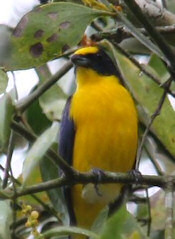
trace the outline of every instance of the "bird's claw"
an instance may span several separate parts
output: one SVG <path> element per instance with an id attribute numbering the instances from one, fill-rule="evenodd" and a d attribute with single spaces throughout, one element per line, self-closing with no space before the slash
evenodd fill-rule
<path id="1" fill-rule="evenodd" d="M 100 193 L 98 185 L 101 181 L 102 177 L 104 174 L 103 170 L 102 170 L 98 168 L 94 168 L 93 167 L 92 172 L 96 177 L 97 179 L 95 184 L 94 185 L 95 190 L 98 196 L 102 196 L 101 191 Z"/>
<path id="2" fill-rule="evenodd" d="M 136 169 L 132 169 L 134 170 L 129 171 L 129 175 L 130 175 L 135 179 L 136 183 L 140 183 L 138 182 L 142 179 L 142 175 L 140 171 Z"/>

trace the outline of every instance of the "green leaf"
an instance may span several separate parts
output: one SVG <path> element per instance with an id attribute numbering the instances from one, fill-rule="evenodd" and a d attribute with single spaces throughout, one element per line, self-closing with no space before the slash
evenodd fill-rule
<path id="1" fill-rule="evenodd" d="M 39 101 L 41 108 L 42 106 L 43 111 L 49 120 L 50 119 L 51 121 L 56 120 L 60 120 L 62 115 L 63 110 L 66 102 L 66 97 L 62 90 L 61 89 L 58 85 L 54 85 L 54 87 L 53 87 L 46 92 L 42 97 L 40 97 Z"/>
<path id="2" fill-rule="evenodd" d="M 54 209 L 58 212 L 58 215 L 64 226 L 69 224 L 69 215 L 67 209 L 66 203 L 62 193 L 63 190 L 60 188 L 54 188 L 56 189 L 48 190 L 47 193 L 50 199 Z M 51 180 L 57 178 L 58 178 L 58 173 L 59 175 L 58 169 L 51 160 L 46 157 L 44 157 L 40 163 L 41 174 L 44 182 L 45 181 Z M 56 147 L 57 148 L 58 148 L 57 144 Z"/>
<path id="3" fill-rule="evenodd" d="M 115 238 L 120 239 L 146 239 L 146 237 L 143 233 L 139 225 L 134 217 L 127 211 L 125 206 L 124 206 L 119 210 L 114 214 L 114 215 L 109 218 L 104 227 L 100 238 L 103 239 L 111 239 Z"/>
<path id="4" fill-rule="evenodd" d="M 12 30 L 12 28 L 11 28 L 6 25 L 0 24 L 0 37 L 1 35 L 0 44 L 0 64 L 2 67 L 3 63 L 4 62 L 5 62 L 9 56 L 10 52 L 11 43 L 10 41 Z"/>
<path id="5" fill-rule="evenodd" d="M 40 134 L 50 126 L 51 122 L 46 118 L 45 114 L 43 114 L 42 110 L 39 104 L 39 101 L 37 100 L 33 102 L 32 105 L 28 108 L 26 113 L 27 121 L 32 129 L 36 134 Z"/>
<path id="6" fill-rule="evenodd" d="M 52 59 L 59 57 L 64 51 L 73 46 L 79 43 L 83 35 L 86 28 L 91 22 L 95 17 L 106 15 L 111 15 L 111 13 L 92 9 L 78 4 L 59 2 L 61 3 L 57 3 L 47 4 L 37 7 L 23 17 L 13 32 L 11 39 L 11 53 L 9 59 L 4 63 L 4 67 L 9 70 L 16 70 L 30 68 L 42 65 Z"/>
<path id="7" fill-rule="evenodd" d="M 163 89 L 158 86 L 153 80 L 145 75 L 128 59 L 116 51 L 115 52 L 115 56 L 119 64 L 121 70 L 125 78 L 127 79 L 129 87 L 131 91 L 137 100 L 139 104 L 139 116 L 141 121 L 147 125 L 149 121 L 151 116 L 157 108 L 161 97 L 163 93 Z M 175 112 L 172 107 L 167 97 L 166 98 L 161 110 L 160 116 L 157 116 L 152 125 L 151 130 L 157 137 L 162 143 L 169 152 L 175 157 Z"/>
<path id="8" fill-rule="evenodd" d="M 6 73 L 2 70 L 0 70 L 0 94 L 4 93 L 6 89 L 8 81 L 8 78 Z"/>
<path id="9" fill-rule="evenodd" d="M 10 126 L 14 111 L 14 106 L 12 102 L 12 100 L 9 94 L 7 93 L 5 93 L 0 99 L 0 111 L 1 109 L 0 118 L 0 151 L 2 151 L 6 150 L 6 146 L 7 147 L 10 135 L 10 130 L 11 132 Z"/>
<path id="10" fill-rule="evenodd" d="M 48 231 L 44 233 L 43 234 L 44 238 L 56 237 L 66 235 L 73 235 L 78 234 L 83 235 L 87 237 L 90 237 L 94 239 L 99 239 L 100 237 L 96 234 L 88 230 L 76 227 L 69 227 L 62 226 L 55 228 Z"/>
<path id="11" fill-rule="evenodd" d="M 10 228 L 12 221 L 12 211 L 10 207 L 10 200 L 5 200 L 7 201 L 0 201 L 0 239 L 11 239 L 11 233 Z"/>
<path id="12" fill-rule="evenodd" d="M 108 218 L 109 208 L 107 207 L 105 207 L 99 214 L 95 220 L 91 228 L 92 231 L 99 234 L 103 228 L 103 227 L 106 222 Z"/>
<path id="13" fill-rule="evenodd" d="M 44 132 L 36 141 L 32 146 L 28 153 L 24 162 L 22 174 L 23 174 L 23 183 L 24 185 L 32 172 L 33 169 L 38 165 L 40 161 L 43 157 L 47 151 L 56 140 L 58 133 L 58 123 L 56 122 L 54 122 L 51 127 Z"/>
<path id="14" fill-rule="evenodd" d="M 166 221 L 166 216 L 165 199 L 165 192 L 162 190 L 160 190 L 158 191 L 150 197 L 151 211 L 152 222 L 151 224 L 152 230 L 156 231 L 157 230 L 164 230 L 165 226 L 164 222 Z"/>
<path id="15" fill-rule="evenodd" d="M 170 75 L 166 67 L 162 61 L 157 55 L 153 54 L 150 59 L 149 62 L 149 66 L 151 66 L 155 73 L 156 71 L 157 75 L 160 79 L 161 83 L 163 83 L 167 80 L 169 79 Z"/>

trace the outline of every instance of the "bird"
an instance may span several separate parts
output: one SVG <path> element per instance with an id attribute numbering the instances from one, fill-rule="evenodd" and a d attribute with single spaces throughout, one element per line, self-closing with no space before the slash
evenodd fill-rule
<path id="1" fill-rule="evenodd" d="M 60 127 L 59 144 L 59 155 L 78 171 L 83 172 L 87 172 L 94 169 L 100 172 L 104 171 L 121 172 L 127 172 L 133 169 L 135 163 L 138 141 L 138 121 L 137 112 L 134 101 L 130 93 L 121 83 L 121 73 L 109 55 L 101 45 L 95 45 L 78 48 L 71 57 L 71 61 L 73 62 L 75 69 L 76 82 L 77 86 L 74 94 L 68 98 L 63 114 Z M 83 228 L 90 229 L 94 221 L 102 209 L 107 205 L 115 200 L 120 193 L 123 185 L 119 184 L 98 184 L 96 188 L 91 182 L 86 185 L 75 185 L 71 188 L 65 187 L 64 193 L 70 217 L 70 224 L 79 226 Z"/>

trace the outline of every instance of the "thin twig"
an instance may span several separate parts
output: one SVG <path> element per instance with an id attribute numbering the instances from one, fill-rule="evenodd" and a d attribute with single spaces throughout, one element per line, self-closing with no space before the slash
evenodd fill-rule
<path id="1" fill-rule="evenodd" d="M 3 190 L 7 185 L 9 176 L 9 174 L 10 168 L 12 156 L 14 148 L 14 132 L 15 131 L 11 130 L 9 141 L 7 153 L 6 165 L 5 167 L 3 180 L 2 185 Z"/>
<path id="2" fill-rule="evenodd" d="M 173 223 L 174 201 L 174 188 L 170 177 L 170 181 L 167 183 L 167 187 L 165 191 L 165 203 L 166 213 L 165 230 L 165 239 L 171 239 L 175 238 L 173 236 L 173 229 L 174 221 Z"/>
<path id="3" fill-rule="evenodd" d="M 144 144 L 148 133 L 156 117 L 159 115 L 162 108 L 164 102 L 166 98 L 167 93 L 167 89 L 166 91 L 165 89 L 160 99 L 157 107 L 155 111 L 152 115 L 149 122 L 143 135 L 141 141 L 140 145 L 138 149 L 136 160 L 136 169 L 140 168 L 139 167 L 141 157 L 143 149 Z M 170 79 L 167 83 L 167 84 L 168 89 L 171 83 L 171 80 Z"/>
<path id="4" fill-rule="evenodd" d="M 151 208 L 149 196 L 148 189 L 147 187 L 145 191 L 146 191 L 146 196 L 148 211 L 148 218 L 147 233 L 148 238 L 150 236 L 151 228 Z"/>
<path id="5" fill-rule="evenodd" d="M 135 195 L 131 195 L 133 196 L 129 197 L 129 202 L 133 202 L 137 204 L 141 203 L 139 204 L 145 204 L 147 202 L 145 197 L 140 197 Z"/>
<path id="6" fill-rule="evenodd" d="M 16 223 L 17 215 L 15 207 L 16 207 L 17 203 L 17 196 L 16 198 L 17 192 L 16 184 L 15 182 L 12 169 L 10 164 L 9 168 L 10 172 L 12 177 L 11 176 L 12 182 L 13 191 L 14 197 L 12 199 L 13 204 L 12 208 L 13 206 L 13 223 Z M 12 228 L 12 238 L 15 238 L 15 228 Z"/>
<path id="7" fill-rule="evenodd" d="M 47 81 L 45 82 L 40 86 L 32 93 L 24 99 L 20 100 L 16 105 L 16 110 L 17 110 L 19 115 L 25 111 L 30 105 L 44 93 L 54 84 L 68 71 L 71 69 L 72 65 L 71 61 L 68 61 L 62 68 Z"/>

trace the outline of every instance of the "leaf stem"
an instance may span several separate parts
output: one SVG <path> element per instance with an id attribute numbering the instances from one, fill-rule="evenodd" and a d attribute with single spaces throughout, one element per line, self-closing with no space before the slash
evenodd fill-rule
<path id="1" fill-rule="evenodd" d="M 7 187 L 8 180 L 9 176 L 9 173 L 11 165 L 11 161 L 14 148 L 14 132 L 15 131 L 11 130 L 9 141 L 7 153 L 6 165 L 4 171 L 4 176 L 2 184 L 2 187 L 3 189 Z"/>

